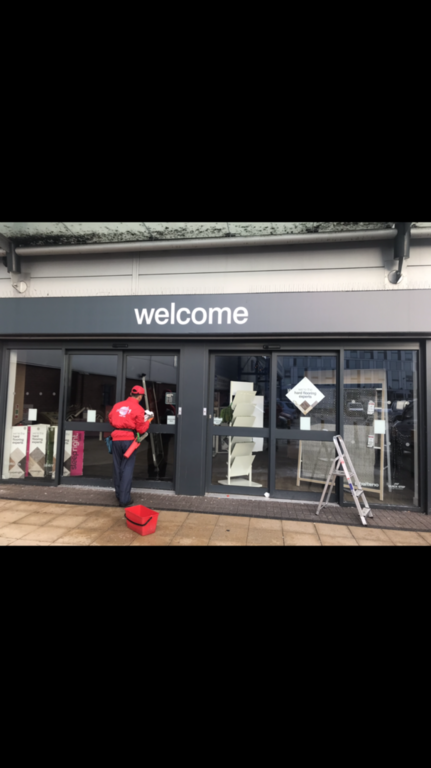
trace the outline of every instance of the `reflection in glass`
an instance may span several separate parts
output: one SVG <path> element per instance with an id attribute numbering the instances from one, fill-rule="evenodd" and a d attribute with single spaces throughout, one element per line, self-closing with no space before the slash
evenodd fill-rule
<path id="1" fill-rule="evenodd" d="M 378 351 L 352 350 L 345 353 L 344 392 L 344 437 L 346 446 L 365 492 L 371 494 L 370 499 L 376 498 L 385 505 L 419 506 L 418 429 L 418 404 L 417 351 Z"/>
<path id="2" fill-rule="evenodd" d="M 115 403 L 116 389 L 117 355 L 95 355 L 70 355 L 69 385 L 67 395 L 67 404 L 66 421 L 71 422 L 75 421 L 86 422 L 108 422 L 109 413 Z"/>
<path id="3" fill-rule="evenodd" d="M 314 493 L 321 495 L 331 468 L 331 464 L 335 457 L 335 450 L 333 442 L 287 440 L 276 440 L 276 490 L 287 491 L 298 491 Z"/>
<path id="4" fill-rule="evenodd" d="M 212 484 L 229 487 L 234 486 L 264 488 L 268 487 L 268 439 L 259 437 L 215 436 L 213 446 L 212 477 Z"/>
<path id="5" fill-rule="evenodd" d="M 140 445 L 136 453 L 136 460 L 134 474 L 134 480 L 147 481 L 167 481 L 172 482 L 174 478 L 175 450 L 175 434 L 160 434 L 154 433 L 146 438 Z"/>
<path id="6" fill-rule="evenodd" d="M 149 355 L 145 356 L 127 356 L 125 398 L 129 396 L 132 387 L 138 384 L 144 386 L 146 393 L 141 403 L 144 408 L 154 413 L 153 426 L 159 424 L 165 425 L 169 424 L 173 426 L 176 422 L 176 415 L 177 405 L 176 401 L 177 383 L 177 356 L 160 355 L 162 356 Z"/>
<path id="7" fill-rule="evenodd" d="M 106 443 L 102 432 L 91 432 L 79 430 L 67 430 L 65 433 L 64 452 L 64 459 L 62 471 L 63 477 L 83 477 L 101 479 L 113 479 L 113 467 L 112 456 L 108 451 Z"/>
<path id="8" fill-rule="evenodd" d="M 55 473 L 57 443 L 59 396 L 61 372 L 63 353 L 59 350 L 10 350 L 8 393 L 4 438 L 3 479 L 47 478 L 52 479 Z"/>
<path id="9" fill-rule="evenodd" d="M 269 396 L 270 358 L 265 356 L 245 355 L 233 355 L 229 356 L 215 356 L 214 404 L 213 415 L 215 425 L 260 428 L 268 426 L 269 403 Z"/>
<path id="10" fill-rule="evenodd" d="M 278 355 L 277 360 L 277 386 L 276 423 L 278 429 L 325 429 L 331 432 L 336 432 L 336 368 L 337 360 L 336 356 L 326 355 L 292 355 L 286 356 Z M 302 410 L 297 407 L 287 396 L 304 378 L 308 379 L 315 388 L 325 397 L 314 406 L 312 399 L 304 403 Z M 309 420 L 301 422 L 301 418 Z"/>
<path id="11" fill-rule="evenodd" d="M 65 434 L 64 453 L 64 461 L 62 471 L 63 477 L 106 479 L 113 480 L 113 459 L 107 448 L 103 432 L 90 432 L 82 430 L 67 430 Z M 137 450 L 133 477 L 135 481 L 152 480 L 173 481 L 175 450 L 175 435 L 162 435 L 154 434 L 154 452 L 149 436 L 142 442 Z"/>

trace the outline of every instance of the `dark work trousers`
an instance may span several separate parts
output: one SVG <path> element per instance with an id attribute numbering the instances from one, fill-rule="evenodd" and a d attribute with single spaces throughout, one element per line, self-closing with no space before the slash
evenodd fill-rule
<path id="1" fill-rule="evenodd" d="M 128 440 L 126 441 L 113 441 L 112 446 L 114 483 L 116 495 L 119 501 L 121 506 L 126 507 L 129 505 L 131 488 L 136 457 L 136 450 L 128 459 L 123 456 L 134 440 Z"/>

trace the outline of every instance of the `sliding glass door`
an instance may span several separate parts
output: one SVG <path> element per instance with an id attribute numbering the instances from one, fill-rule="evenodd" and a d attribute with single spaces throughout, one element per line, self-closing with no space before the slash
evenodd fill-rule
<path id="1" fill-rule="evenodd" d="M 141 406 L 155 415 L 147 436 L 137 451 L 133 483 L 135 487 L 148 487 L 170 489 L 174 488 L 176 429 L 178 355 L 111 352 L 68 352 L 66 363 L 66 388 L 62 466 L 61 471 L 62 482 L 83 484 L 112 485 L 112 457 L 107 450 L 106 439 L 113 431 L 108 416 L 115 403 L 127 399 L 135 384 L 144 385 L 145 393 Z"/>
<path id="2" fill-rule="evenodd" d="M 220 493 L 258 495 L 269 493 L 272 497 L 314 499 L 321 494 L 334 455 L 333 436 L 338 433 L 338 382 L 339 374 L 338 355 L 334 353 L 290 353 L 278 354 L 274 352 L 268 355 L 232 353 L 212 355 L 210 361 L 211 406 L 208 422 L 208 475 L 207 490 Z"/>
<path id="3" fill-rule="evenodd" d="M 333 438 L 337 433 L 337 407 L 338 395 L 337 378 L 338 356 L 330 353 L 320 354 L 290 354 L 276 355 L 274 363 L 275 387 L 275 465 L 273 469 L 274 484 L 272 490 L 275 495 L 287 494 L 293 498 L 300 498 L 300 493 L 315 498 L 320 496 L 335 454 Z"/>
<path id="4" fill-rule="evenodd" d="M 142 443 L 137 453 L 134 476 L 134 486 L 144 485 L 153 487 L 170 489 L 174 488 L 177 414 L 178 355 L 149 355 L 133 353 L 125 357 L 125 370 L 124 397 L 128 396 L 133 386 L 139 384 L 144 386 L 145 394 L 141 405 L 155 415 L 148 436 Z"/>
<path id="5" fill-rule="evenodd" d="M 121 399 L 119 383 L 122 363 L 121 353 L 81 352 L 69 353 L 66 360 L 66 391 L 63 448 L 63 461 L 61 471 L 62 483 L 110 485 L 112 481 L 112 457 L 108 451 L 105 439 L 113 431 L 108 418 L 112 406 Z"/>
<path id="6" fill-rule="evenodd" d="M 2 480 L 49 482 L 55 479 L 58 441 L 59 407 L 60 401 L 63 359 L 62 350 L 48 349 L 10 349 L 9 354 L 9 363 L 7 396 L 3 442 L 3 459 Z"/>

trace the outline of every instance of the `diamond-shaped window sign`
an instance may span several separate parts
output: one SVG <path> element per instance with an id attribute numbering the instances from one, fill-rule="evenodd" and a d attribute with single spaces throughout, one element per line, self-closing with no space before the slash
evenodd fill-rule
<path id="1" fill-rule="evenodd" d="M 306 376 L 297 385 L 286 394 L 286 396 L 305 416 L 325 397 Z"/>

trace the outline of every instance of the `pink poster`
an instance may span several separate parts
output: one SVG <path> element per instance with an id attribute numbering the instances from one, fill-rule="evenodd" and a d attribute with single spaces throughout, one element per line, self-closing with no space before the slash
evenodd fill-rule
<path id="1" fill-rule="evenodd" d="M 84 431 L 73 431 L 72 436 L 72 448 L 71 452 L 70 475 L 73 476 L 83 476 L 84 443 L 85 434 Z"/>

